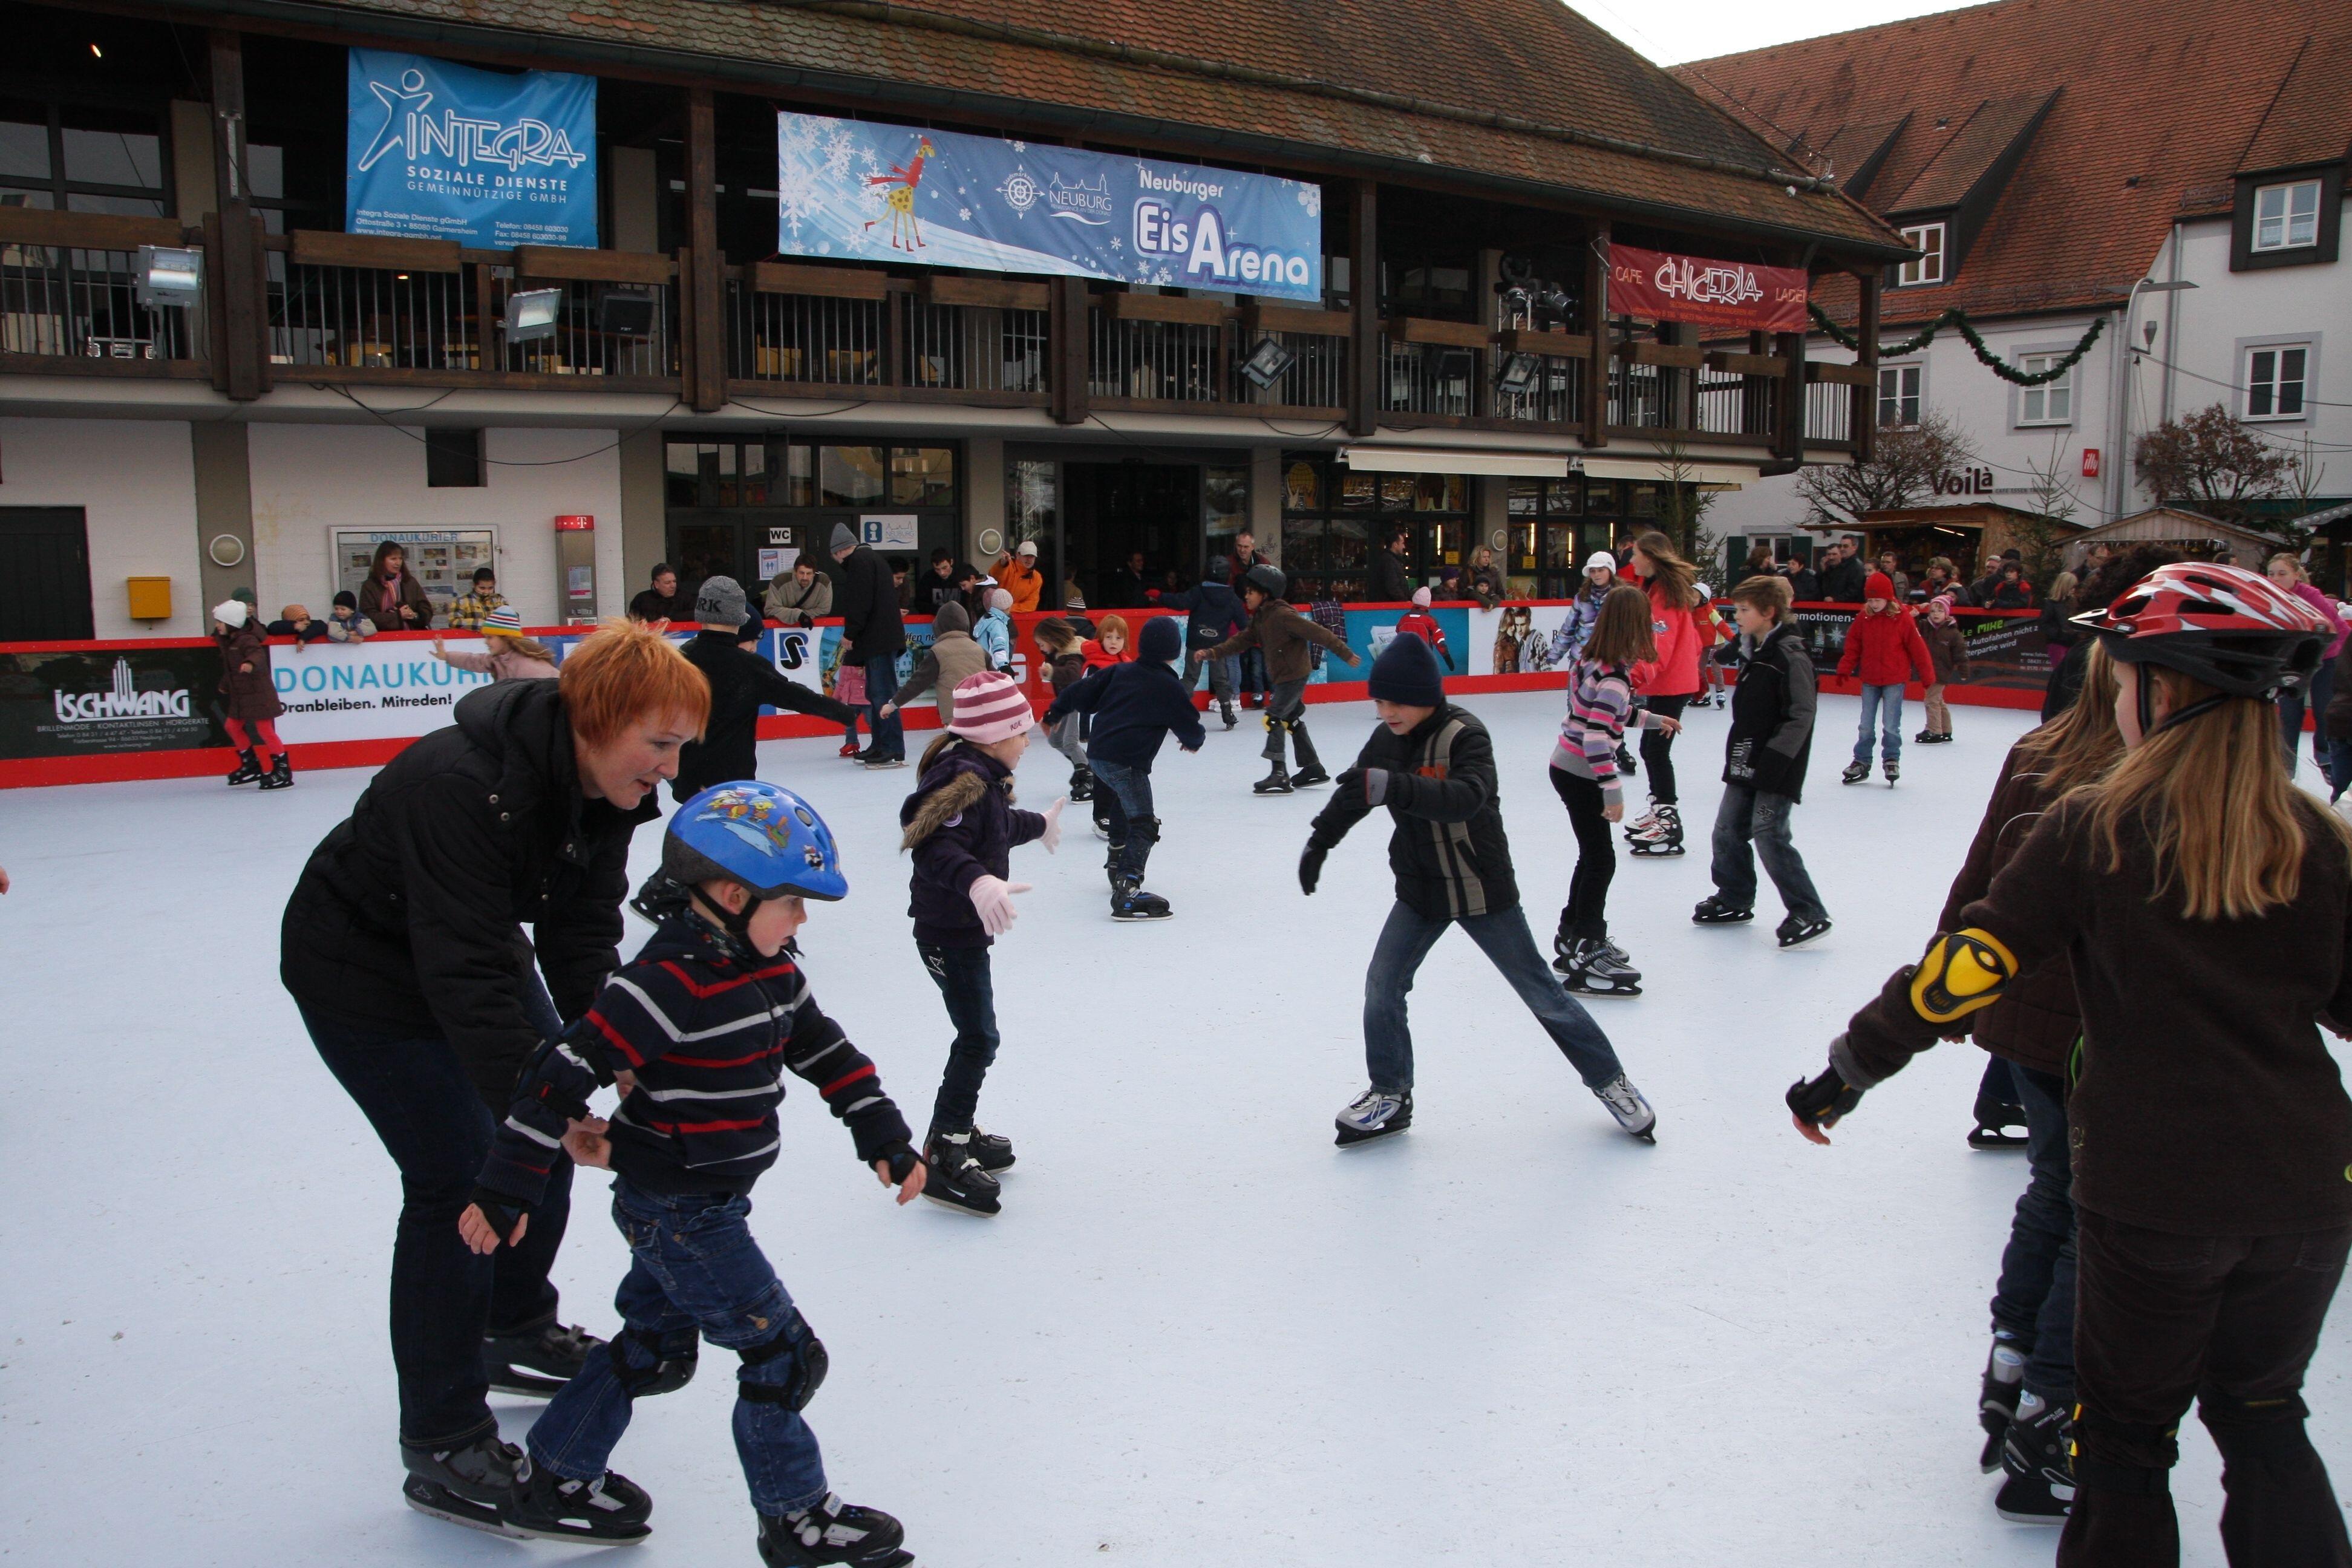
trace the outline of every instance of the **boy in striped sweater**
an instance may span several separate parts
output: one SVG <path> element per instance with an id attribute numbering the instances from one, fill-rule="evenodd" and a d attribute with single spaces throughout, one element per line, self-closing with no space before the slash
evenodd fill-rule
<path id="1" fill-rule="evenodd" d="M 851 1133 L 858 1155 L 905 1204 L 922 1192 L 925 1170 L 874 1066 L 817 1007 L 790 947 L 810 899 L 840 900 L 847 890 L 830 831 L 794 793 L 749 780 L 710 787 L 679 806 L 665 839 L 662 867 L 635 904 L 659 929 L 565 1037 L 546 1043 L 526 1068 L 458 1228 L 477 1254 L 520 1240 L 559 1147 L 583 1164 L 613 1170 L 614 1214 L 634 1258 L 614 1301 L 625 1330 L 554 1397 L 530 1430 L 508 1497 L 490 1519 L 444 1517 L 506 1533 L 619 1543 L 647 1535 L 650 1498 L 604 1464 L 630 1421 L 634 1399 L 680 1388 L 693 1374 L 700 1337 L 740 1356 L 733 1431 L 759 1520 L 758 1547 L 768 1568 L 904 1568 L 903 1530 L 887 1513 L 845 1504 L 828 1490 L 818 1444 L 800 1413 L 826 1376 L 827 1355 L 748 1230 L 749 1190 L 777 1156 L 782 1068 L 812 1084 Z M 608 1123 L 589 1115 L 588 1097 L 608 1083 L 619 1086 L 623 1100 Z"/>

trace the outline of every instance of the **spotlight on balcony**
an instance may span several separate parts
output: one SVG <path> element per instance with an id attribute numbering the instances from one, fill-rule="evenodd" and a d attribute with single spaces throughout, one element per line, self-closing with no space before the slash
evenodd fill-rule
<path id="1" fill-rule="evenodd" d="M 554 336 L 562 307 L 563 292 L 560 288 L 514 292 L 507 298 L 502 329 L 509 343 Z"/>
<path id="2" fill-rule="evenodd" d="M 616 289 L 604 293 L 598 300 L 598 328 L 604 333 L 615 336 L 639 338 L 650 336 L 654 331 L 656 300 L 652 293 L 641 290 Z"/>
<path id="3" fill-rule="evenodd" d="M 137 253 L 137 280 L 134 292 L 139 304 L 148 307 L 168 306 L 185 307 L 196 302 L 202 289 L 203 258 L 201 251 L 191 248 L 142 246 Z"/>
<path id="4" fill-rule="evenodd" d="M 1297 355 L 1271 333 L 1261 336 L 1252 352 L 1239 367 L 1241 374 L 1260 390 L 1270 389 L 1297 361 Z"/>
<path id="5" fill-rule="evenodd" d="M 1513 353 L 1505 359 L 1496 375 L 1496 387 L 1499 392 L 1515 396 L 1523 395 L 1534 389 L 1541 372 L 1541 362 L 1538 355 L 1527 353 Z"/>

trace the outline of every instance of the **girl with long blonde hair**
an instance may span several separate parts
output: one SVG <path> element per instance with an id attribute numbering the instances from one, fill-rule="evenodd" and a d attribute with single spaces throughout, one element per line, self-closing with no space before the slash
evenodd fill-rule
<path id="1" fill-rule="evenodd" d="M 1696 572 L 1664 532 L 1653 530 L 1636 538 L 1626 574 L 1648 593 L 1657 656 L 1655 666 L 1636 683 L 1635 691 L 1646 710 L 1661 718 L 1677 720 L 1700 688 L 1701 633 L 1695 615 L 1700 601 L 1696 590 Z M 1636 856 L 1676 856 L 1684 854 L 1676 779 L 1671 753 L 1675 728 L 1644 728 L 1640 743 L 1641 761 L 1650 778 L 1651 810 L 1627 835 Z"/>
<path id="2" fill-rule="evenodd" d="M 2231 566 L 2180 562 L 2157 570 L 2105 609 L 2080 617 L 2114 664 L 2119 760 L 2053 802 L 1984 895 L 1950 917 L 1917 963 L 1898 972 L 1832 1045 L 1830 1068 L 1787 1094 L 1799 1131 L 1815 1142 L 1874 1086 L 1937 1039 L 1983 1026 L 2042 964 L 2063 962 L 2071 971 L 2082 1030 L 2065 1058 L 2076 1242 L 2074 1413 L 2042 1422 L 2058 1439 L 2044 1477 L 2066 1509 L 2061 1564 L 2171 1568 L 2179 1542 L 2168 1485 L 2178 1425 L 2193 1400 L 2224 1461 L 2221 1530 L 2232 1563 L 2346 1563 L 2352 1548 L 2326 1468 L 2305 1433 L 2301 1384 L 2352 1243 L 2352 1105 L 2319 1028 L 2352 1030 L 2352 834 L 2286 777 L 2271 699 L 2313 670 L 2332 628 L 2310 605 L 2266 579 Z"/>

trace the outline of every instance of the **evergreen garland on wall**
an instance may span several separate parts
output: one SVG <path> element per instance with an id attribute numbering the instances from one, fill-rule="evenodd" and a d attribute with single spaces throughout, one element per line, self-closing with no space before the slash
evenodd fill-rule
<path id="1" fill-rule="evenodd" d="M 1981 363 L 2005 381 L 2021 387 L 2042 385 L 2063 377 L 2080 361 L 2102 334 L 2108 321 L 2105 315 L 2095 318 L 2076 345 L 2048 370 L 2031 374 L 2018 370 L 1991 351 L 1961 310 L 1948 309 L 1911 338 L 1895 344 L 1880 344 L 1878 352 L 1882 358 L 1905 356 L 1928 345 L 1947 325 L 1956 328 Z M 1839 344 L 1858 354 L 1862 349 L 1858 338 L 1841 327 L 1817 305 L 1809 302 L 1809 310 L 1816 325 Z"/>

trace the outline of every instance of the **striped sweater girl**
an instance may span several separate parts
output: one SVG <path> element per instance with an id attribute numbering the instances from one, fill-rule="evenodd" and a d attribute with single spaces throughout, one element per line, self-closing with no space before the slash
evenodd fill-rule
<path id="1" fill-rule="evenodd" d="M 1626 730 L 1643 728 L 1653 716 L 1633 707 L 1631 674 L 1624 667 L 1580 657 L 1571 664 L 1567 689 L 1567 710 L 1550 765 L 1570 774 L 1592 780 L 1600 785 L 1608 804 L 1622 802 L 1622 781 L 1615 755 Z"/>

